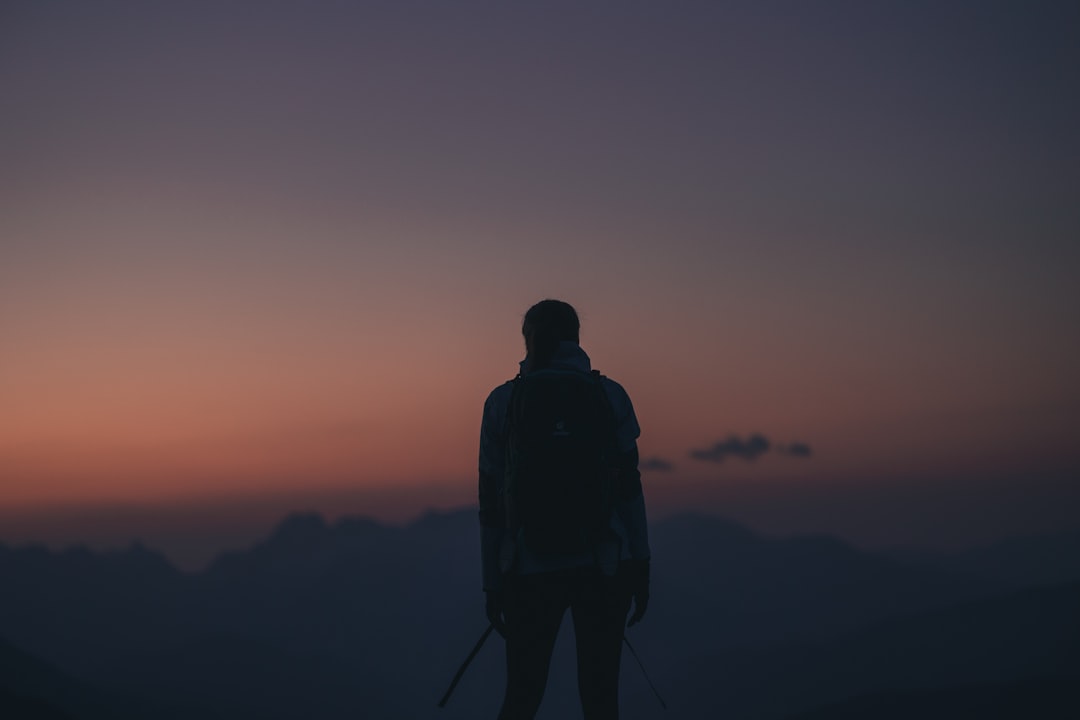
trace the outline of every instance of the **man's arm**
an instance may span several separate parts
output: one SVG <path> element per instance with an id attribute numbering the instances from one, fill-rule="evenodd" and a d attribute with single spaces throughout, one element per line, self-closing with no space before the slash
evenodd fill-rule
<path id="1" fill-rule="evenodd" d="M 479 520 L 481 527 L 481 566 L 484 590 L 496 590 L 502 587 L 502 578 L 498 566 L 498 552 L 506 525 L 503 492 L 503 477 L 505 461 L 504 435 L 505 406 L 505 385 L 491 392 L 485 403 L 481 427 L 479 461 Z"/>
<path id="2" fill-rule="evenodd" d="M 612 383 L 609 391 L 616 417 L 616 426 L 620 452 L 616 458 L 617 480 L 616 510 L 627 531 L 631 558 L 626 565 L 626 570 L 632 591 L 634 610 L 627 624 L 631 626 L 641 621 L 646 613 L 650 598 L 650 577 L 651 551 L 649 546 L 647 521 L 639 466 L 639 455 L 636 442 L 640 434 L 640 428 L 629 397 L 623 388 L 616 383 Z"/>
<path id="3" fill-rule="evenodd" d="M 648 531 L 638 454 L 637 439 L 640 435 L 640 427 L 629 396 L 620 384 L 608 379 L 608 392 L 611 405 L 616 417 L 616 432 L 619 448 L 619 452 L 616 458 L 617 484 L 615 498 L 616 511 L 628 532 L 631 555 L 634 560 L 648 560 L 651 555 L 648 538 Z"/>

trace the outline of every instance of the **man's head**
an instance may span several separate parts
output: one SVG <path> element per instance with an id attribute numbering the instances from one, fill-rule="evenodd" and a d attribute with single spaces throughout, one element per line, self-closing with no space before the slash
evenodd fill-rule
<path id="1" fill-rule="evenodd" d="M 527 354 L 533 361 L 533 367 L 542 367 L 548 364 L 558 347 L 559 343 L 564 341 L 578 343 L 580 326 L 578 315 L 572 306 L 559 300 L 545 299 L 532 306 L 525 314 L 522 327 L 522 332 L 525 341 Z"/>

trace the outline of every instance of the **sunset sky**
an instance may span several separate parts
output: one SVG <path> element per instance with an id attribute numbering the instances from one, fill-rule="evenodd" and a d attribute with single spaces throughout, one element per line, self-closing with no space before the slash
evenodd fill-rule
<path id="1" fill-rule="evenodd" d="M 657 514 L 702 508 L 778 530 L 836 531 L 883 542 L 954 541 L 1080 525 L 1080 13 L 1076 3 L 805 2 L 396 2 L 5 2 L 0 22 L 0 540 L 53 538 L 58 517 L 96 508 L 251 507 L 264 503 L 395 518 L 473 502 L 480 411 L 488 390 L 517 372 L 522 312 L 544 296 L 569 300 L 582 314 L 582 343 L 597 367 L 626 386 L 640 416 L 647 495 Z M 763 434 L 774 448 L 754 459 L 691 453 Z M 923 536 L 875 536 L 873 526 L 895 502 L 898 526 L 925 526 Z M 778 451 L 796 442 L 811 455 Z"/>

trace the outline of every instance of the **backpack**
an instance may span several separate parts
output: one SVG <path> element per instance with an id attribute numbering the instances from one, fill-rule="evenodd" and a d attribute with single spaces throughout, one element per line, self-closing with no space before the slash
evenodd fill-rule
<path id="1" fill-rule="evenodd" d="M 508 525 L 530 551 L 543 555 L 589 552 L 610 529 L 615 477 L 614 454 L 617 450 L 616 421 L 599 373 L 549 369 L 542 369 L 514 379 L 508 411 L 505 492 Z"/>

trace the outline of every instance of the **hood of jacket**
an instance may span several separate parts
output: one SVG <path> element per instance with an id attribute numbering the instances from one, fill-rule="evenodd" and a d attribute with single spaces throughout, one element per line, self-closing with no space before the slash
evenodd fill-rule
<path id="1" fill-rule="evenodd" d="M 573 370 L 586 373 L 591 372 L 591 362 L 589 357 L 579 344 L 569 341 L 561 341 L 550 363 L 550 368 L 561 370 Z M 531 358 L 527 356 L 519 364 L 520 375 L 524 375 L 531 371 Z"/>

